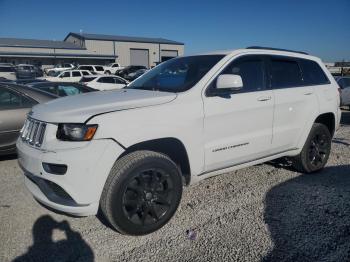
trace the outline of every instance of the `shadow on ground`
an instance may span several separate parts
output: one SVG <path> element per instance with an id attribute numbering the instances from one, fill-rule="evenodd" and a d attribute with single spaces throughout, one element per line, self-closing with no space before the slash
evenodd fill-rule
<path id="1" fill-rule="evenodd" d="M 13 160 L 17 159 L 17 155 L 15 154 L 12 154 L 8 155 L 0 155 L 0 162 L 2 161 Z"/>
<path id="2" fill-rule="evenodd" d="M 52 217 L 48 215 L 41 216 L 34 224 L 32 229 L 33 237 L 33 245 L 29 247 L 26 253 L 16 258 L 13 262 L 51 261 L 49 262 L 79 261 L 90 262 L 94 261 L 94 255 L 92 250 L 86 242 L 81 237 L 80 233 L 73 231 L 67 221 L 59 222 L 55 221 Z M 53 241 L 52 236 L 54 230 L 59 230 L 64 232 L 66 236 L 65 240 Z"/>
<path id="3" fill-rule="evenodd" d="M 278 185 L 271 189 L 266 195 L 264 220 L 268 227 L 274 244 L 273 250 L 262 261 L 350 261 L 350 165 L 328 167 L 321 172 L 313 174 L 306 174 Z"/>

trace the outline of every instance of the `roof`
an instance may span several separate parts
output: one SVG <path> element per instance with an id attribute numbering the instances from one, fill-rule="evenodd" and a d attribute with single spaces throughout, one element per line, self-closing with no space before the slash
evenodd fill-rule
<path id="1" fill-rule="evenodd" d="M 280 55 L 304 58 L 316 60 L 315 59 L 319 60 L 319 58 L 303 53 L 287 50 L 283 49 L 269 48 L 243 48 L 243 49 L 223 50 L 222 50 L 200 53 L 196 55 L 226 55 L 244 53 L 254 52 L 258 52 L 263 54 L 276 55 Z"/>
<path id="2" fill-rule="evenodd" d="M 66 49 L 85 49 L 74 44 L 74 43 L 63 41 L 43 40 L 30 39 L 10 38 L 0 38 L 0 47 L 22 47 L 41 48 L 45 48 Z"/>
<path id="3" fill-rule="evenodd" d="M 81 33 L 83 34 L 71 32 L 66 36 L 65 40 L 71 35 L 80 39 L 95 40 L 115 41 L 126 42 L 135 42 L 150 43 L 169 44 L 180 45 L 184 45 L 184 43 L 167 39 L 161 38 L 138 37 L 130 36 L 110 35 L 99 34 Z"/>

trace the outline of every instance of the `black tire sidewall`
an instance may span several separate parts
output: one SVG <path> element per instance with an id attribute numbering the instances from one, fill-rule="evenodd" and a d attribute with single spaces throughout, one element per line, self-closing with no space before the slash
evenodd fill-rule
<path id="1" fill-rule="evenodd" d="M 167 159 L 153 156 L 149 156 L 141 159 L 136 162 L 116 177 L 118 179 L 118 183 L 111 183 L 110 194 L 108 203 L 111 216 L 110 219 L 113 221 L 109 221 L 120 231 L 131 235 L 144 235 L 155 231 L 165 225 L 169 221 L 176 211 L 181 199 L 182 193 L 182 182 L 181 175 L 176 165 L 171 161 Z M 126 186 L 133 177 L 140 171 L 151 168 L 161 169 L 169 174 L 172 180 L 174 188 L 173 196 L 173 200 L 167 213 L 155 224 L 144 226 L 139 226 L 132 223 L 125 215 L 123 209 L 122 202 Z"/>
<path id="2" fill-rule="evenodd" d="M 332 137 L 328 129 L 325 125 L 317 123 L 316 122 L 313 126 L 309 135 L 302 151 L 302 162 L 305 170 L 310 173 L 316 172 L 322 169 L 326 164 L 328 160 L 330 154 Z M 309 152 L 310 145 L 312 140 L 317 133 L 321 133 L 325 134 L 327 138 L 328 148 L 322 167 L 316 168 L 311 163 L 308 156 Z"/>

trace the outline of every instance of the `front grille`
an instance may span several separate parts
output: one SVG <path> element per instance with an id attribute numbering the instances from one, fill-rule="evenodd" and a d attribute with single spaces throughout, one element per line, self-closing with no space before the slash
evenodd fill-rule
<path id="1" fill-rule="evenodd" d="M 24 142 L 35 147 L 41 147 L 43 140 L 46 128 L 46 123 L 32 119 L 33 118 L 27 118 L 21 131 L 20 132 L 20 136 L 23 142 Z"/>

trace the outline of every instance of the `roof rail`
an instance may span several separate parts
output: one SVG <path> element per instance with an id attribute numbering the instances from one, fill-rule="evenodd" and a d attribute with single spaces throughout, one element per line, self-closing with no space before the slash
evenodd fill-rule
<path id="1" fill-rule="evenodd" d="M 308 55 L 308 53 L 300 51 L 289 50 L 287 49 L 274 48 L 270 47 L 254 46 L 250 46 L 245 49 L 260 49 L 271 50 L 282 51 L 291 52 L 303 54 Z"/>

